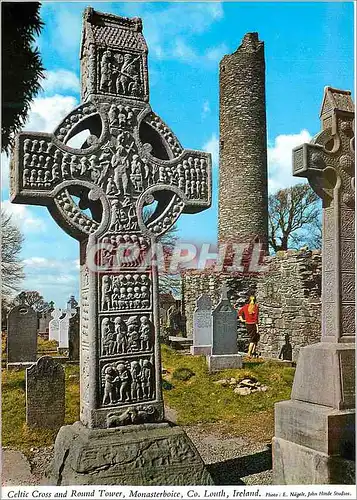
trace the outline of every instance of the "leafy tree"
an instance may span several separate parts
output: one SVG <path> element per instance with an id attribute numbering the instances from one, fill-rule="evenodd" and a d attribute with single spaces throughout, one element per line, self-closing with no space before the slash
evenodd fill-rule
<path id="1" fill-rule="evenodd" d="M 1 212 L 1 263 L 2 285 L 2 299 L 5 304 L 10 302 L 11 295 L 19 289 L 19 285 L 24 278 L 23 265 L 19 256 L 22 248 L 23 238 L 22 234 L 18 227 L 13 223 L 11 215 L 7 213 L 2 209 Z"/>
<path id="2" fill-rule="evenodd" d="M 290 245 L 299 246 L 309 243 L 316 247 L 321 245 L 321 223 L 320 218 L 321 210 L 318 202 L 319 198 L 307 183 L 295 185 L 286 189 L 279 190 L 278 192 L 269 196 L 268 204 L 269 218 L 269 244 L 275 252 L 281 250 L 287 250 Z"/>
<path id="3" fill-rule="evenodd" d="M 35 36 L 40 34 L 43 25 L 39 13 L 41 4 L 37 2 L 2 2 L 2 126 L 2 151 L 10 152 L 13 137 L 23 126 L 32 101 L 41 88 L 40 81 L 44 76 L 42 62 L 38 49 L 34 46 Z"/>

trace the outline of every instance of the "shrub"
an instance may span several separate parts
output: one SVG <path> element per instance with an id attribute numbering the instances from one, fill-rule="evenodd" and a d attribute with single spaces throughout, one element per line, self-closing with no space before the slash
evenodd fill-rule
<path id="1" fill-rule="evenodd" d="M 183 367 L 182 367 L 175 369 L 172 375 L 172 378 L 177 380 L 186 381 L 190 379 L 191 377 L 195 375 L 195 374 L 191 369 Z"/>

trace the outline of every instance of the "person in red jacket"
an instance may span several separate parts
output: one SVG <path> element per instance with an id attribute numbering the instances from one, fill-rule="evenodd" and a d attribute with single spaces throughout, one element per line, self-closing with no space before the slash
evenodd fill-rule
<path id="1" fill-rule="evenodd" d="M 238 314 L 239 320 L 246 323 L 247 330 L 250 340 L 248 351 L 248 357 L 255 356 L 257 344 L 260 338 L 258 326 L 259 311 L 259 307 L 256 301 L 255 295 L 250 295 L 247 303 L 243 307 L 239 309 Z"/>

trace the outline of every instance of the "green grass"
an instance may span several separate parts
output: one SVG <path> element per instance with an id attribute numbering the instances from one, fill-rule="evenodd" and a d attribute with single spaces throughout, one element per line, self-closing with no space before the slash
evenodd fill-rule
<path id="1" fill-rule="evenodd" d="M 57 350 L 58 344 L 59 343 L 55 340 L 46 340 L 38 336 L 38 343 L 37 345 L 38 353 L 43 355 L 44 354 L 48 351 L 52 351 Z"/>
<path id="2" fill-rule="evenodd" d="M 270 441 L 274 434 L 274 404 L 279 401 L 289 399 L 294 375 L 294 368 L 287 367 L 275 362 L 250 361 L 245 363 L 242 370 L 229 370 L 209 375 L 204 357 L 185 355 L 164 345 L 162 345 L 162 358 L 163 366 L 168 372 L 163 378 L 163 392 L 165 404 L 177 412 L 179 425 L 199 425 L 233 435 L 244 435 L 256 441 Z M 17 371 L 2 369 L 2 444 L 22 451 L 27 455 L 32 447 L 36 448 L 53 445 L 57 432 L 49 430 L 28 428 L 25 421 L 25 370 Z M 79 419 L 79 366 L 65 364 L 66 386 L 66 403 L 65 424 L 71 424 Z M 223 387 L 213 383 L 218 380 L 232 377 L 240 380 L 246 377 L 253 377 L 270 389 L 266 392 L 258 392 L 245 397 L 234 394 L 232 387 Z"/>
<path id="3" fill-rule="evenodd" d="M 289 399 L 294 375 L 294 368 L 285 367 L 278 363 L 255 361 L 244 363 L 243 369 L 235 370 L 226 370 L 209 376 L 205 358 L 201 356 L 188 356 L 162 345 L 162 358 L 163 366 L 169 373 L 163 378 L 174 383 L 174 388 L 169 391 L 163 391 L 165 403 L 177 412 L 178 424 L 183 425 L 220 423 L 221 430 L 230 433 L 245 433 L 258 440 L 269 440 L 273 437 L 274 429 L 274 404 L 279 401 Z M 213 383 L 218 380 L 233 377 L 240 380 L 247 377 L 255 377 L 260 383 L 269 387 L 268 392 L 259 392 L 246 396 L 240 396 L 234 393 L 232 387 L 223 387 Z M 195 375 L 185 381 L 171 376 L 178 370 L 184 368 L 191 370 Z"/>
<path id="4" fill-rule="evenodd" d="M 36 447 L 49 446 L 53 444 L 57 433 L 55 430 L 29 428 L 26 424 L 25 403 L 25 370 L 8 370 L 2 369 L 2 445 L 18 449 L 28 454 L 31 448 Z M 79 367 L 75 365 L 69 365 L 65 367 L 66 387 L 66 401 L 65 424 L 70 424 L 79 419 Z"/>

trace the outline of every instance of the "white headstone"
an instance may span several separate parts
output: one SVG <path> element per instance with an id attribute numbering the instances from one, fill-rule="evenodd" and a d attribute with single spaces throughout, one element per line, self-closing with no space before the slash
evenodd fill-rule
<path id="1" fill-rule="evenodd" d="M 59 324 L 59 319 L 62 315 L 62 309 L 58 308 L 56 308 L 51 312 L 51 316 L 54 318 L 49 322 L 49 340 L 54 340 L 59 341 L 59 328 L 60 322 Z"/>
<path id="2" fill-rule="evenodd" d="M 73 309 L 68 306 L 67 305 L 67 309 L 62 311 L 65 315 L 64 317 L 59 320 L 59 327 L 58 348 L 63 349 L 67 349 L 69 346 L 69 324 L 70 318 L 72 318 L 76 313 L 76 309 Z"/>
<path id="3" fill-rule="evenodd" d="M 212 303 L 211 299 L 208 295 L 204 294 L 196 300 L 196 308 L 193 317 L 193 344 L 191 347 L 191 354 L 207 355 L 211 353 L 212 339 Z"/>

